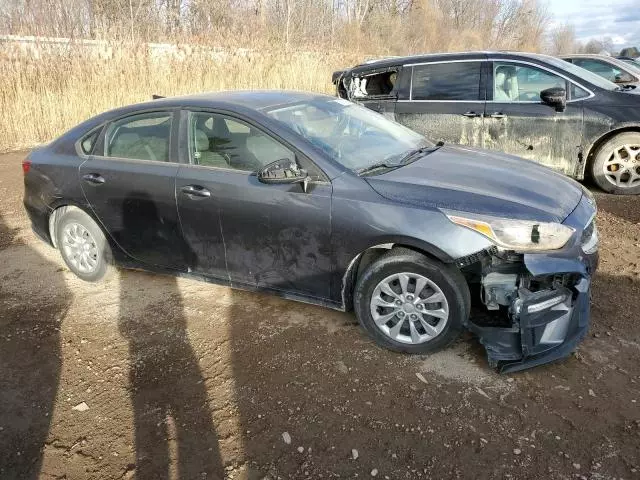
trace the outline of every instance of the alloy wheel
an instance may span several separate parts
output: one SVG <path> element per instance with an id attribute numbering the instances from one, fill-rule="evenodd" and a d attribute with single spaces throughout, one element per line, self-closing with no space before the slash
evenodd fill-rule
<path id="1" fill-rule="evenodd" d="M 635 187 L 640 185 L 640 145 L 630 144 L 626 144 L 617 147 L 610 153 L 609 158 L 603 163 L 603 169 L 605 176 L 609 182 L 620 188 L 628 188 Z"/>

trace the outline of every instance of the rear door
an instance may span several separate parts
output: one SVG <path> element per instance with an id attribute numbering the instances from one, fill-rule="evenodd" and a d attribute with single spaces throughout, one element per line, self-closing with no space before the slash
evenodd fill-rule
<path id="1" fill-rule="evenodd" d="M 316 166 L 294 149 L 247 120 L 223 112 L 193 111 L 183 113 L 188 118 L 183 124 L 188 145 L 190 164 L 181 167 L 177 179 L 178 205 L 184 236 L 195 255 L 192 269 L 197 272 L 218 277 L 225 275 L 230 283 L 328 298 L 331 268 L 330 232 L 331 185 Z M 301 184 L 276 185 L 259 183 L 256 173 L 263 166 L 284 158 L 296 161 L 311 174 L 312 180 L 306 193 Z"/>
<path id="2" fill-rule="evenodd" d="M 485 90 L 483 86 L 482 59 L 473 60 L 432 62 L 405 66 L 402 74 L 410 79 L 409 98 L 399 98 L 395 108 L 395 117 L 397 121 L 435 141 L 482 147 L 483 143 L 482 133 L 485 104 Z"/>
<path id="3" fill-rule="evenodd" d="M 583 124 L 583 102 L 578 97 L 587 97 L 589 93 L 575 86 L 567 79 L 555 72 L 540 66 L 519 61 L 518 60 L 493 60 L 489 77 L 484 127 L 485 148 L 491 149 L 516 155 L 536 161 L 568 175 L 575 174 L 582 142 Z M 566 90 L 568 98 L 565 111 L 561 112 L 541 101 L 540 92 L 551 87 L 559 87 Z"/>
<path id="4" fill-rule="evenodd" d="M 87 200 L 97 217 L 124 252 L 139 262 L 155 266 L 185 269 L 184 244 L 179 226 L 175 197 L 175 179 L 178 169 L 175 140 L 177 132 L 176 111 L 164 110 L 130 115 L 112 122 L 105 127 L 93 154 L 79 168 L 80 183 Z"/>

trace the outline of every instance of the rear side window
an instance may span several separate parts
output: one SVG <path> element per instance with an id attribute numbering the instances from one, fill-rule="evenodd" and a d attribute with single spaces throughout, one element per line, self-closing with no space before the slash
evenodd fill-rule
<path id="1" fill-rule="evenodd" d="M 459 62 L 419 65 L 413 67 L 412 82 L 412 100 L 451 100 L 465 101 L 482 100 L 480 90 L 481 62 Z"/>
<path id="2" fill-rule="evenodd" d="M 163 112 L 135 115 L 121 119 L 111 124 L 108 130 L 105 145 L 105 156 L 110 157 L 169 162 L 169 151 L 172 117 L 171 113 Z"/>
<path id="3" fill-rule="evenodd" d="M 80 143 L 80 146 L 83 153 L 89 156 L 92 152 L 100 133 L 101 129 L 97 129 L 84 137 Z"/>

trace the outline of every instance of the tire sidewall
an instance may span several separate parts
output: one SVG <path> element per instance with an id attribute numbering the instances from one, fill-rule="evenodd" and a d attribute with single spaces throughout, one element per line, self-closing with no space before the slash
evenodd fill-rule
<path id="1" fill-rule="evenodd" d="M 640 194 L 640 185 L 630 188 L 624 188 L 618 187 L 609 181 L 603 171 L 603 167 L 605 163 L 614 149 L 626 143 L 636 143 L 640 145 L 640 133 L 632 132 L 626 132 L 617 135 L 603 144 L 598 150 L 593 162 L 591 174 L 596 184 L 603 190 L 608 193 L 622 195 L 635 195 Z"/>
<path id="2" fill-rule="evenodd" d="M 56 227 L 56 242 L 61 255 L 66 265 L 76 276 L 85 281 L 92 282 L 96 282 L 103 279 L 108 276 L 112 269 L 113 261 L 110 247 L 101 229 L 91 217 L 83 211 L 74 209 L 64 213 L 58 221 Z M 78 271 L 74 265 L 67 259 L 62 246 L 62 240 L 64 228 L 70 223 L 77 223 L 83 226 L 93 237 L 100 254 L 97 269 L 88 274 Z"/>
<path id="3" fill-rule="evenodd" d="M 364 329 L 378 344 L 394 351 L 409 353 L 430 353 L 441 349 L 447 346 L 459 336 L 469 314 L 469 306 L 468 289 L 461 274 L 442 264 L 432 262 L 421 256 L 400 256 L 389 256 L 369 266 L 357 283 L 354 296 L 354 307 L 357 318 Z M 385 278 L 398 272 L 409 272 L 423 275 L 435 283 L 442 291 L 447 299 L 449 310 L 449 316 L 447 324 L 441 333 L 434 339 L 418 345 L 407 344 L 393 340 L 382 332 L 375 323 L 370 311 L 370 299 L 378 283 Z M 462 278 L 466 292 L 461 287 L 459 278 Z"/>

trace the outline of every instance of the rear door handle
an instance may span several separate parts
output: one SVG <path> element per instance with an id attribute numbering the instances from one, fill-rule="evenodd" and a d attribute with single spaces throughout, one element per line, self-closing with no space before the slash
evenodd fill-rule
<path id="1" fill-rule="evenodd" d="M 498 112 L 492 113 L 494 114 L 489 115 L 491 119 L 492 118 L 501 119 L 506 117 L 506 115 L 502 113 Z"/>
<path id="2" fill-rule="evenodd" d="M 91 173 L 83 175 L 83 179 L 89 183 L 97 185 L 103 184 L 105 183 L 105 179 L 100 174 L 96 173 Z"/>
<path id="3" fill-rule="evenodd" d="M 188 185 L 181 188 L 181 191 L 186 194 L 191 196 L 207 198 L 211 196 L 211 192 L 207 189 L 201 186 L 197 185 Z"/>
<path id="4" fill-rule="evenodd" d="M 462 115 L 466 117 L 471 118 L 481 117 L 483 115 L 472 111 L 470 111 L 462 114 Z"/>

